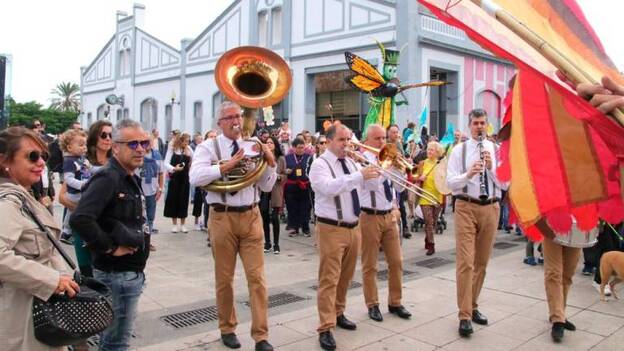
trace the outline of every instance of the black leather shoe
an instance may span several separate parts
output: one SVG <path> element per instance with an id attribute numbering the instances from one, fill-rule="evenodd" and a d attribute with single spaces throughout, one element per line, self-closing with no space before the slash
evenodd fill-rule
<path id="1" fill-rule="evenodd" d="M 224 345 L 229 348 L 233 349 L 237 349 L 241 347 L 241 345 L 235 333 L 230 333 L 228 334 L 223 334 L 221 335 L 221 339 Z"/>
<path id="2" fill-rule="evenodd" d="M 473 310 L 472 315 L 472 321 L 477 324 L 483 325 L 487 325 L 488 323 L 487 317 L 486 317 L 477 310 Z"/>
<path id="3" fill-rule="evenodd" d="M 555 322 L 552 327 L 551 334 L 552 338 L 555 343 L 560 343 L 562 340 L 564 335 L 565 323 L 559 322 Z"/>
<path id="4" fill-rule="evenodd" d="M 573 323 L 566 319 L 564 323 L 564 329 L 565 329 L 569 331 L 576 331 L 576 327 Z"/>
<path id="5" fill-rule="evenodd" d="M 323 350 L 332 351 L 336 349 L 336 344 L 333 336 L 330 330 L 322 332 L 319 335 L 319 341 L 320 345 Z"/>
<path id="6" fill-rule="evenodd" d="M 379 309 L 379 307 L 378 305 L 374 305 L 368 309 L 368 314 L 371 319 L 375 321 L 379 322 L 383 321 L 383 317 Z"/>
<path id="7" fill-rule="evenodd" d="M 256 343 L 255 347 L 255 351 L 272 351 L 274 350 L 271 344 L 266 340 L 262 340 L 262 341 Z"/>
<path id="8" fill-rule="evenodd" d="M 337 326 L 347 330 L 355 330 L 357 326 L 356 325 L 355 323 L 350 321 L 342 314 L 343 315 L 338 316 L 337 319 Z"/>
<path id="9" fill-rule="evenodd" d="M 473 329 L 470 321 L 468 320 L 460 320 L 459 328 L 459 332 L 460 336 L 464 337 L 468 337 L 469 336 L 473 333 Z"/>
<path id="10" fill-rule="evenodd" d="M 398 316 L 403 319 L 408 319 L 411 317 L 411 313 L 402 305 L 398 305 L 400 306 L 388 306 L 389 312 Z"/>

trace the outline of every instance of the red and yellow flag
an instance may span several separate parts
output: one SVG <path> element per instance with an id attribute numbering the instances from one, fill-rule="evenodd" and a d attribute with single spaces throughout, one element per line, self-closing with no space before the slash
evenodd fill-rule
<path id="1" fill-rule="evenodd" d="M 580 230 L 588 230 L 596 226 L 599 218 L 612 222 L 624 220 L 624 205 L 622 201 L 620 169 L 624 163 L 624 128 L 582 99 L 555 75 L 557 69 L 538 51 L 486 12 L 498 6 L 523 23 L 555 48 L 589 76 L 597 81 L 606 74 L 624 85 L 624 80 L 606 54 L 599 40 L 574 0 L 508 0 L 478 1 L 485 9 L 468 0 L 418 0 L 436 16 L 448 24 L 463 29 L 471 39 L 496 55 L 509 60 L 517 66 L 518 72 L 512 91 L 510 110 L 504 122 L 511 123 L 511 137 L 502 143 L 500 177 L 510 182 L 509 196 L 516 218 L 532 239 L 541 239 L 542 233 L 551 229 L 559 233 L 569 232 L 574 218 Z"/>

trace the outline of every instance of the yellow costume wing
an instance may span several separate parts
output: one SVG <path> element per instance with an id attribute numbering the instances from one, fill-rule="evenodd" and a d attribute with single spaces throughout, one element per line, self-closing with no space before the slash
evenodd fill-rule
<path id="1" fill-rule="evenodd" d="M 347 78 L 347 81 L 357 88 L 361 90 L 369 93 L 373 90 L 383 85 L 364 76 L 358 74 L 351 77 Z"/>
<path id="2" fill-rule="evenodd" d="M 375 82 L 381 85 L 387 83 L 383 77 L 375 67 L 368 62 L 362 58 L 354 54 L 349 52 L 345 52 L 345 56 L 346 62 L 351 70 L 367 79 Z"/>

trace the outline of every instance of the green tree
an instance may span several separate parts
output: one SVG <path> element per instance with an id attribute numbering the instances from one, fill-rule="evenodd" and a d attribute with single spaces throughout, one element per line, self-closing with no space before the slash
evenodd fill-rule
<path id="1" fill-rule="evenodd" d="M 52 101 L 50 108 L 58 111 L 67 112 L 76 112 L 80 110 L 80 88 L 77 83 L 67 82 L 62 82 L 57 85 L 55 89 L 52 89 L 51 93 L 55 96 Z"/>
<path id="2" fill-rule="evenodd" d="M 65 112 L 59 111 L 49 108 L 44 109 L 42 105 L 34 101 L 23 103 L 18 103 L 12 99 L 8 99 L 9 109 L 10 113 L 9 120 L 9 125 L 26 125 L 34 119 L 38 119 L 46 124 L 46 132 L 50 134 L 60 134 L 69 128 L 73 122 L 77 120 L 78 116 L 78 112 Z"/>

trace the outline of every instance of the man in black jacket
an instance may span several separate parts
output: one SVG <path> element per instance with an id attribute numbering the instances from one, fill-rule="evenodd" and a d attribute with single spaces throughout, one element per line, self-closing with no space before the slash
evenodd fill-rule
<path id="1" fill-rule="evenodd" d="M 81 199 L 70 219 L 70 224 L 81 236 L 93 255 L 94 277 L 108 285 L 113 294 L 114 322 L 103 334 L 100 343 L 100 350 L 125 350 L 129 348 L 133 322 L 136 316 L 138 303 L 145 279 L 144 270 L 149 253 L 149 232 L 147 228 L 145 202 L 140 183 L 140 178 L 134 173 L 143 163 L 143 158 L 150 141 L 140 124 L 131 120 L 120 120 L 113 130 L 113 155 L 108 164 L 92 177 L 83 191 Z"/>

